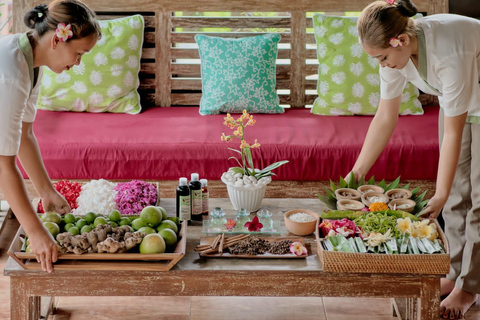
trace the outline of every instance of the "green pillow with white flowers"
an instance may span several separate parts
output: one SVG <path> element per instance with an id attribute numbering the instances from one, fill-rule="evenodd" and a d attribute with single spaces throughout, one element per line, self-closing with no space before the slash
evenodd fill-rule
<path id="1" fill-rule="evenodd" d="M 91 51 L 83 56 L 80 64 L 58 75 L 45 67 L 41 83 L 41 88 L 38 103 L 38 109 L 57 111 L 96 112 L 106 112 L 136 114 L 141 112 L 140 97 L 137 91 L 139 80 L 138 76 L 143 43 L 144 21 L 142 15 L 135 15 L 129 17 L 111 20 L 99 21 L 102 32 L 102 37 Z"/>
<path id="2" fill-rule="evenodd" d="M 318 14 L 313 16 L 314 31 L 317 47 L 317 55 L 319 63 L 317 89 L 318 95 L 311 112 L 320 115 L 372 115 L 376 113 L 380 100 L 380 89 L 379 66 L 377 59 L 370 57 L 363 49 L 358 39 L 357 30 L 357 17 L 337 17 Z M 400 115 L 419 115 L 424 113 L 418 98 L 418 89 L 408 82 L 403 92 L 400 110 Z"/>

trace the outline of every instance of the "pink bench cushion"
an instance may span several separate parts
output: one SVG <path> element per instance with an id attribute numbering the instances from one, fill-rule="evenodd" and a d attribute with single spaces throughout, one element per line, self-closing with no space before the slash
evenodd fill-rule
<path id="1" fill-rule="evenodd" d="M 53 179 L 135 179 L 173 180 L 183 176 L 189 177 L 191 172 L 198 172 L 202 178 L 218 180 L 223 172 L 236 163 L 228 157 L 235 155 L 227 146 L 238 148 L 239 141 L 225 143 L 220 140 L 222 132 L 229 134 L 230 130 L 222 124 L 224 115 L 200 116 L 197 107 L 179 107 L 161 108 L 150 109 L 138 115 L 77 113 L 38 111 L 34 128 L 49 175 Z M 263 167 L 275 161 L 287 159 L 291 162 L 275 171 L 279 180 L 338 180 L 340 175 L 346 175 L 353 166 L 361 147 L 372 117 L 324 117 L 310 114 L 308 109 L 292 109 L 283 114 L 255 114 L 257 124 L 246 131 L 246 140 L 251 143 L 256 137 L 261 145 L 261 154 L 255 149 L 254 156 L 256 166 Z M 405 179 L 435 179 L 438 161 L 438 107 L 426 107 L 424 116 L 404 116 L 400 118 L 392 139 L 370 172 L 378 178 L 393 179 L 400 175 Z"/>

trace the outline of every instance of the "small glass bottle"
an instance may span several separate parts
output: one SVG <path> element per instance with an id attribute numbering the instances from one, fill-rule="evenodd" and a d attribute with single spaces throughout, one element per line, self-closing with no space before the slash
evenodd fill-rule
<path id="1" fill-rule="evenodd" d="M 191 210 L 191 219 L 194 220 L 202 220 L 202 214 L 201 216 L 202 208 L 202 195 L 201 184 L 199 180 L 199 174 L 197 173 L 192 173 L 191 176 L 191 180 L 189 184 L 190 194 L 190 198 L 191 204 L 190 202 Z"/>
<path id="2" fill-rule="evenodd" d="M 176 190 L 176 215 L 180 221 L 185 221 L 183 220 L 189 221 L 191 220 L 190 197 L 190 190 L 187 184 L 187 177 L 183 177 L 179 179 L 179 185 Z"/>
<path id="3" fill-rule="evenodd" d="M 206 179 L 201 179 L 200 181 L 202 188 L 202 211 L 201 213 L 203 217 L 203 219 L 208 219 L 209 209 L 209 199 L 208 180 Z"/>
<path id="4" fill-rule="evenodd" d="M 272 214 L 273 213 L 266 209 L 262 209 L 257 213 L 258 219 L 259 217 L 259 222 L 263 224 L 262 231 L 267 231 L 265 232 L 274 231 L 273 225 Z"/>
<path id="5" fill-rule="evenodd" d="M 224 230 L 225 228 L 225 224 L 227 223 L 227 219 L 225 218 L 225 214 L 224 210 L 220 207 L 215 207 L 210 213 L 210 222 L 209 231 L 212 232 L 220 232 Z"/>
<path id="6" fill-rule="evenodd" d="M 249 228 L 245 227 L 245 223 L 249 222 L 251 221 L 249 217 L 250 214 L 246 209 L 242 208 L 237 211 L 235 220 L 236 224 L 236 225 L 235 229 L 238 231 L 248 231 L 248 229 Z"/>

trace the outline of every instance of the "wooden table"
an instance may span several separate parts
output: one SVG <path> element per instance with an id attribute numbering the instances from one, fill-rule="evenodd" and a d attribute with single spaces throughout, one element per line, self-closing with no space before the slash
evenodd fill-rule
<path id="1" fill-rule="evenodd" d="M 311 297 L 315 296 L 350 297 L 386 297 L 409 298 L 411 302 L 417 300 L 418 317 L 423 320 L 437 319 L 440 300 L 440 275 L 377 274 L 345 274 L 323 272 L 317 255 L 314 236 L 304 237 L 310 255 L 305 259 L 201 259 L 193 250 L 202 235 L 200 222 L 196 222 L 188 227 L 187 250 L 185 257 L 173 268 L 169 272 L 103 271 L 62 270 L 49 274 L 39 271 L 25 271 L 10 257 L 3 272 L 10 277 L 11 295 L 11 320 L 37 319 L 40 308 L 40 297 L 80 296 L 298 296 Z M 324 208 L 318 199 L 264 199 L 263 206 L 274 213 L 273 217 L 283 221 L 283 213 L 288 210 L 305 208 L 320 212 Z M 229 215 L 234 213 L 229 199 L 211 199 L 210 208 L 221 206 Z M 171 214 L 174 210 L 174 199 L 165 199 L 160 203 Z M 284 236 L 289 233 L 285 230 Z"/>

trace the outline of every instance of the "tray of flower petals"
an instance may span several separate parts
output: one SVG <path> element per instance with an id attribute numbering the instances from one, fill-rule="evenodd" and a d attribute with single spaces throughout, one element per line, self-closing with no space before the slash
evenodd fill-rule
<path id="1" fill-rule="evenodd" d="M 382 210 L 369 212 L 361 211 L 349 211 L 333 210 L 322 213 L 321 218 L 317 224 L 316 232 L 317 252 L 324 271 L 356 273 L 394 273 L 417 274 L 448 274 L 450 266 L 450 260 L 448 243 L 441 228 L 436 220 L 422 219 L 405 211 L 393 210 L 380 206 Z"/>

